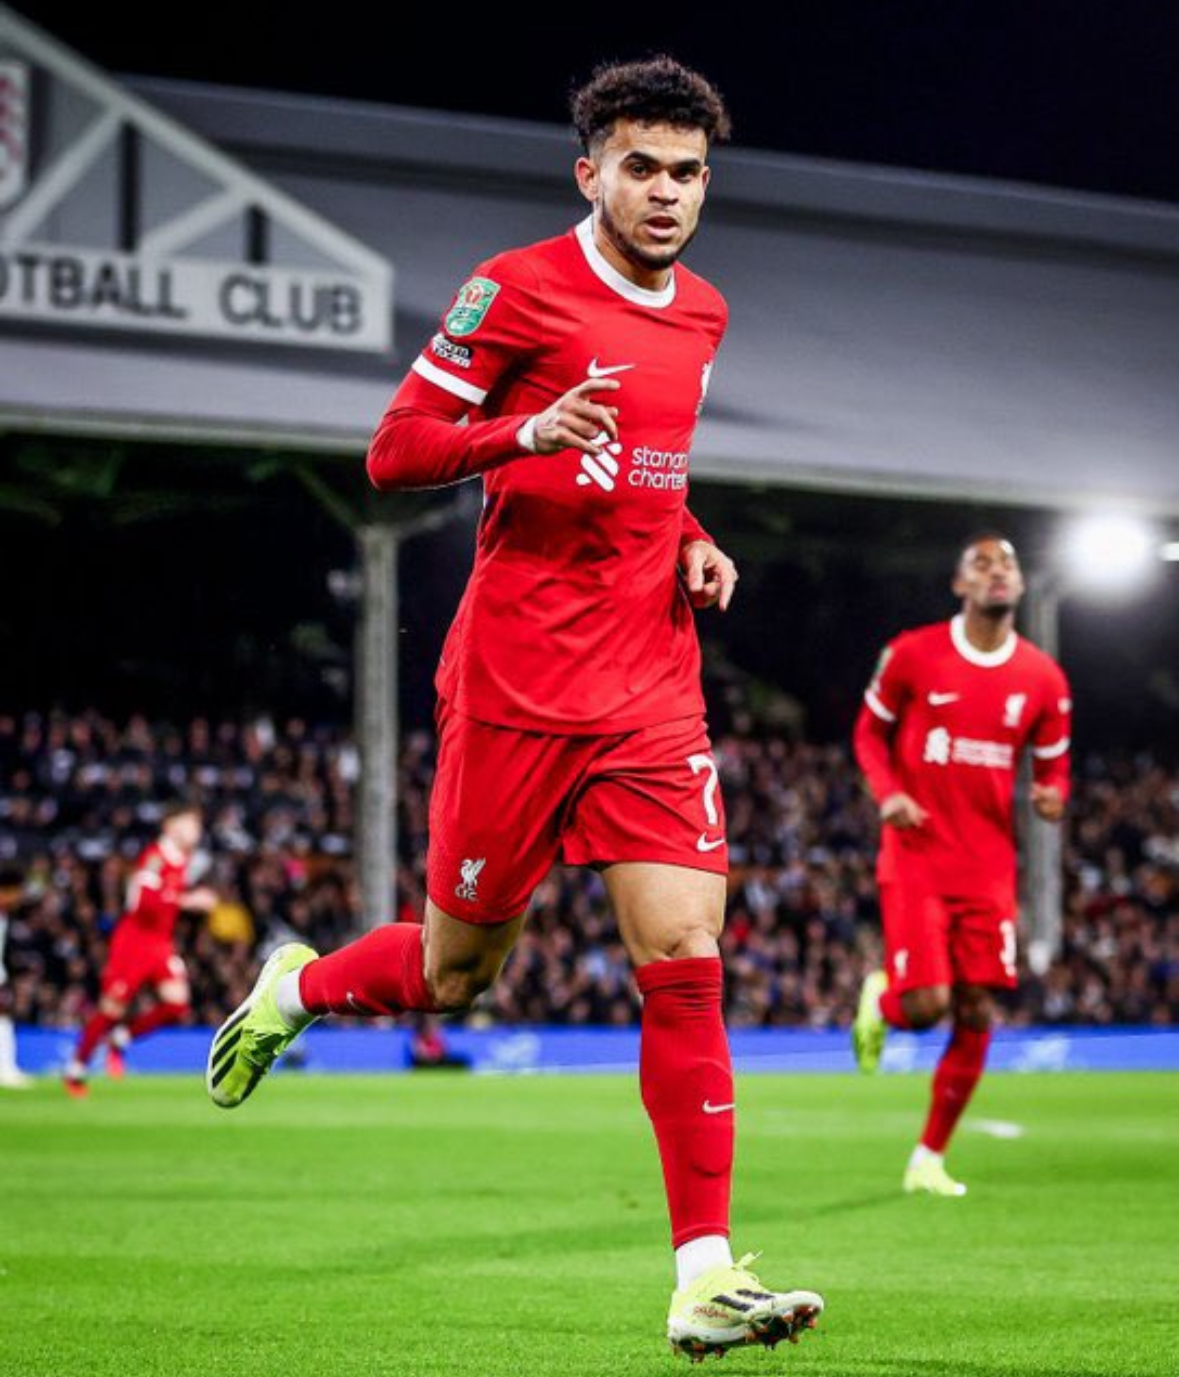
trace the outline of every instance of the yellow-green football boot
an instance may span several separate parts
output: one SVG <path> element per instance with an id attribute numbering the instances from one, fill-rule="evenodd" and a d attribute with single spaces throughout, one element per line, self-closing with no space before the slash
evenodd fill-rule
<path id="1" fill-rule="evenodd" d="M 930 1153 L 911 1160 L 906 1169 L 903 1180 L 903 1189 L 906 1194 L 925 1193 L 942 1197 L 960 1197 L 967 1194 L 967 1186 L 953 1178 L 946 1172 L 941 1155 Z"/>
<path id="2" fill-rule="evenodd" d="M 861 989 L 856 1016 L 852 1028 L 853 1049 L 861 1072 L 870 1073 L 877 1071 L 884 1047 L 888 1026 L 879 1009 L 879 999 L 888 986 L 888 976 L 883 970 L 877 970 L 866 976 Z"/>
<path id="3" fill-rule="evenodd" d="M 280 1016 L 275 999 L 275 989 L 279 978 L 317 959 L 317 952 L 301 943 L 287 943 L 277 948 L 265 963 L 249 995 L 218 1029 L 211 1044 L 206 1073 L 206 1085 L 209 1096 L 219 1107 L 234 1108 L 242 1103 L 308 1023 L 294 1029 Z"/>
<path id="4" fill-rule="evenodd" d="M 668 1338 L 674 1353 L 684 1353 L 695 1363 L 711 1355 L 721 1356 L 730 1349 L 755 1342 L 772 1348 L 783 1339 L 796 1344 L 802 1332 L 815 1327 L 824 1307 L 823 1297 L 812 1291 L 775 1292 L 766 1288 L 748 1268 L 758 1255 L 749 1253 L 733 1264 L 711 1268 L 689 1285 L 673 1294 L 668 1317 Z"/>

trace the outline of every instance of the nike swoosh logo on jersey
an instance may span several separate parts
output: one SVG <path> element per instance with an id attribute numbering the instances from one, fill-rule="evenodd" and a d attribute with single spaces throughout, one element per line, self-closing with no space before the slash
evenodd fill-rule
<path id="1" fill-rule="evenodd" d="M 595 356 L 587 367 L 587 376 L 591 378 L 602 378 L 633 369 L 636 365 L 632 363 L 604 367 L 599 365 Z"/>
<path id="2" fill-rule="evenodd" d="M 705 1114 L 713 1115 L 732 1110 L 735 1108 L 735 1102 L 731 1102 L 714 1106 L 707 1098 L 703 1103 L 702 1108 Z"/>
<path id="3" fill-rule="evenodd" d="M 934 707 L 945 705 L 959 700 L 961 696 L 959 693 L 951 692 L 940 693 L 931 691 L 928 695 L 928 703 Z"/>
<path id="4" fill-rule="evenodd" d="M 725 844 L 725 839 L 722 835 L 719 839 L 709 840 L 706 833 L 701 833 L 697 841 L 697 850 L 701 852 L 706 852 L 714 850 Z"/>

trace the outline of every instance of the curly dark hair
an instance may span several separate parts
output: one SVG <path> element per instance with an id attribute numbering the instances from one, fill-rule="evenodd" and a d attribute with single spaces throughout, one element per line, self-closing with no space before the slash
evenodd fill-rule
<path id="1" fill-rule="evenodd" d="M 608 137 L 617 119 L 628 119 L 644 123 L 658 123 L 703 130 L 709 142 L 724 142 L 731 134 L 730 116 L 719 92 L 706 78 L 664 53 L 648 59 L 600 64 L 586 84 L 573 92 L 570 102 L 573 124 L 586 152 L 591 153 Z"/>

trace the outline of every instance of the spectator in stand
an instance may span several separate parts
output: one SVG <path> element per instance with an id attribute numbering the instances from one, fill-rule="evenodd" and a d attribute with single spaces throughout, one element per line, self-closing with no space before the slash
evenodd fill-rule
<path id="1" fill-rule="evenodd" d="M 8 901 L 10 994 L 15 1022 L 73 1028 L 92 1014 L 109 935 L 134 858 L 158 828 L 161 793 L 182 792 L 199 800 L 207 820 L 208 882 L 250 920 L 182 916 L 177 937 L 186 950 L 193 995 L 191 1022 L 216 1025 L 250 990 L 262 954 L 293 934 L 315 946 L 336 946 L 358 923 L 350 839 L 358 756 L 346 730 L 270 722 L 153 724 L 140 716 L 121 726 L 91 711 L 76 715 L 0 715 L 0 864 L 14 875 Z M 718 706 L 715 752 L 725 796 L 732 863 L 724 944 L 728 1022 L 734 1026 L 843 1027 L 849 1022 L 859 981 L 878 961 L 879 922 L 872 875 L 877 819 L 845 749 L 790 739 L 755 715 L 738 680 L 729 675 Z M 1179 1023 L 1179 773 L 1149 758 L 1081 760 L 1066 843 L 1063 944 L 1059 959 L 1042 978 L 1023 970 L 1019 998 L 1002 1009 L 1006 1023 Z M 471 1016 L 477 1021 L 632 1024 L 639 1008 L 598 876 L 555 869 L 536 893 L 528 926 L 500 981 Z M 418 922 L 424 899 L 424 834 L 434 763 L 434 737 L 419 730 L 406 735 L 398 764 L 400 915 Z M 138 791 L 145 767 L 152 793 Z"/>

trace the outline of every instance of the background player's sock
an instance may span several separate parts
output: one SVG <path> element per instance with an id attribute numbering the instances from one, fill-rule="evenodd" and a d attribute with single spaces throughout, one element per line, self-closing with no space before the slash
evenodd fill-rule
<path id="1" fill-rule="evenodd" d="M 719 956 L 653 962 L 636 970 L 636 980 L 643 997 L 640 1068 L 641 1093 L 658 1142 L 666 1188 L 674 1248 L 706 1235 L 728 1236 L 734 1136 L 734 1092 L 729 1047 L 722 1014 L 723 971 Z"/>
<path id="2" fill-rule="evenodd" d="M 904 1012 L 899 992 L 890 987 L 882 992 L 879 1001 L 880 1012 L 886 1023 L 896 1029 L 909 1029 L 911 1025 Z"/>
<path id="3" fill-rule="evenodd" d="M 85 1066 L 89 1061 L 97 1048 L 110 1032 L 119 1023 L 120 1019 L 110 1017 L 100 1012 L 96 1012 L 85 1025 L 74 1055 L 74 1060 Z"/>
<path id="4" fill-rule="evenodd" d="M 728 1236 L 711 1234 L 692 1239 L 675 1250 L 675 1258 L 677 1274 L 677 1290 L 683 1290 L 705 1272 L 719 1266 L 732 1266 L 733 1259 Z"/>
<path id="5" fill-rule="evenodd" d="M 0 1015 L 0 1078 L 15 1078 L 20 1074 L 16 1059 L 16 1046 L 14 1025 L 9 1017 Z"/>
<path id="6" fill-rule="evenodd" d="M 158 1003 L 132 1020 L 126 1029 L 126 1040 L 118 1040 L 115 1035 L 121 1030 L 116 1029 L 112 1034 L 112 1040 L 118 1047 L 125 1047 L 128 1041 L 133 1041 L 182 1020 L 189 1007 L 186 1003 L 177 1003 L 164 1001 Z"/>
<path id="7" fill-rule="evenodd" d="M 957 1025 L 933 1076 L 931 1108 L 920 1142 L 925 1148 L 938 1153 L 943 1152 L 982 1074 L 991 1038 L 990 1030 L 981 1031 Z"/>
<path id="8" fill-rule="evenodd" d="M 423 926 L 400 922 L 379 928 L 334 953 L 311 962 L 277 982 L 275 997 L 281 1015 L 293 1028 L 326 1013 L 373 1016 L 410 1011 L 436 1011 L 436 1007 L 424 977 Z M 292 975 L 297 978 L 292 997 Z"/>

